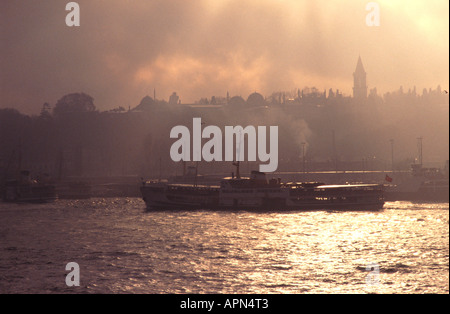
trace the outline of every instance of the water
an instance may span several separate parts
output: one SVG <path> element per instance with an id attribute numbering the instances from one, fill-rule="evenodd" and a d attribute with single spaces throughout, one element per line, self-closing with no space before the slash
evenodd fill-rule
<path id="1" fill-rule="evenodd" d="M 0 204 L 0 293 L 150 293 L 154 294 L 215 293 L 275 294 L 322 293 L 449 293 L 449 204 L 415 204 L 407 202 L 388 202 L 382 212 L 307 212 L 273 213 L 186 211 L 144 212 L 145 204 L 139 198 L 112 198 L 69 201 L 59 200 L 52 204 L 32 205 Z M 71 261 L 80 265 L 80 287 L 66 286 L 66 265 Z"/>

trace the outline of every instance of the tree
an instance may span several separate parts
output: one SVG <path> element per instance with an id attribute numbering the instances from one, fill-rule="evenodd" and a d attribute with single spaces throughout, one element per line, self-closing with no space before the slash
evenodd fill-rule
<path id="1" fill-rule="evenodd" d="M 71 93 L 73 94 L 68 94 L 62 97 L 56 104 L 54 108 L 53 113 L 57 116 L 62 116 L 62 115 L 78 113 L 93 112 L 96 110 L 95 106 L 93 102 L 94 99 L 90 96 L 86 94 L 82 93 Z"/>

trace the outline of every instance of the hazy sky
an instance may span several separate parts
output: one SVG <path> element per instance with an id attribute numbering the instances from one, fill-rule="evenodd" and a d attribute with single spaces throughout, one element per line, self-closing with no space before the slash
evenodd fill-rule
<path id="1" fill-rule="evenodd" d="M 401 86 L 406 90 L 416 86 L 418 91 L 439 85 L 448 90 L 449 78 L 449 0 L 378 0 L 380 11 L 380 27 L 366 26 L 366 4 L 371 1 L 353 0 L 90 0 L 78 0 L 81 10 L 81 27 L 69 27 L 65 24 L 67 0 L 0 0 L 1 68 L 1 107 L 13 107 L 25 113 L 38 113 L 44 102 L 54 103 L 65 94 L 82 91 L 94 97 L 97 108 L 105 110 L 120 106 L 136 106 L 145 95 L 153 96 L 154 87 L 159 99 L 168 99 L 172 92 L 176 91 L 183 103 L 193 102 L 203 97 L 237 95 L 247 98 L 250 93 L 257 91 L 268 97 L 273 92 L 314 86 L 321 90 L 338 89 L 348 95 L 352 93 L 352 74 L 360 54 L 366 70 L 369 88 L 377 87 L 379 93 L 396 90 Z"/>

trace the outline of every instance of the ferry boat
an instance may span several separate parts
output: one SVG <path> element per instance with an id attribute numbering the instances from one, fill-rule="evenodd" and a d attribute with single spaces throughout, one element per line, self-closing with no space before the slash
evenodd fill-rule
<path id="1" fill-rule="evenodd" d="M 266 174 L 258 171 L 252 171 L 251 177 L 232 176 L 221 180 L 220 185 L 216 186 L 185 184 L 176 184 L 158 181 L 154 182 L 148 181 L 143 182 L 141 188 L 142 197 L 146 204 L 148 210 L 172 209 L 193 210 L 197 209 L 226 210 L 284 211 L 289 210 L 382 210 L 384 203 L 384 194 L 383 185 L 377 184 L 362 184 L 328 185 L 317 182 L 300 182 L 282 183 L 280 179 L 267 180 Z"/>

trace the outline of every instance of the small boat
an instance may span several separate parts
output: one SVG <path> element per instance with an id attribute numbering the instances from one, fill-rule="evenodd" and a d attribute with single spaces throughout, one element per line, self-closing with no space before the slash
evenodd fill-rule
<path id="1" fill-rule="evenodd" d="M 7 180 L 4 184 L 2 193 L 2 197 L 4 202 L 26 203 L 42 203 L 54 201 L 58 198 L 57 195 L 56 190 L 54 185 L 47 182 L 39 181 L 31 179 L 29 171 L 22 171 L 19 180 Z"/>

